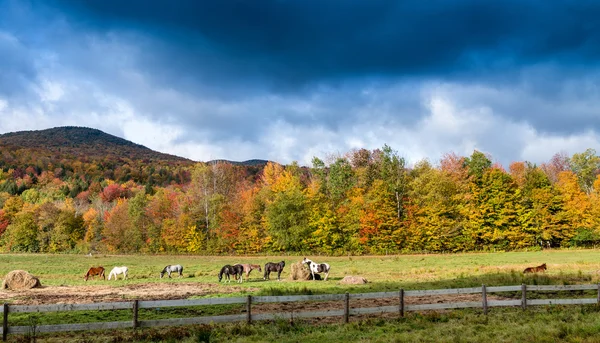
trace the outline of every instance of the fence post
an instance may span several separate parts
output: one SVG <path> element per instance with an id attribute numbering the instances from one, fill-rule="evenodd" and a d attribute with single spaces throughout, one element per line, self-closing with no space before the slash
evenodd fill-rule
<path id="1" fill-rule="evenodd" d="M 488 309 L 487 292 L 486 287 L 483 283 L 482 288 L 482 302 L 483 312 L 486 316 L 488 313 Z"/>
<path id="2" fill-rule="evenodd" d="M 350 293 L 346 292 L 344 298 L 344 323 L 349 323 L 349 313 L 350 309 L 349 302 L 349 294 Z"/>
<path id="3" fill-rule="evenodd" d="M 7 340 L 8 328 L 8 321 L 9 305 L 5 303 L 3 305 L 3 332 L 2 336 L 4 342 L 5 341 Z"/>
<path id="4" fill-rule="evenodd" d="M 399 294 L 399 311 L 400 317 L 404 317 L 404 289 L 400 289 Z"/>
<path id="5" fill-rule="evenodd" d="M 252 320 L 251 315 L 251 308 L 252 296 L 250 295 L 247 296 L 246 307 L 246 318 L 247 324 L 251 324 Z"/>
<path id="6" fill-rule="evenodd" d="M 522 309 L 525 310 L 527 305 L 526 292 L 526 285 L 524 284 L 523 283 L 521 287 L 522 293 L 522 299 L 521 301 Z"/>
<path id="7" fill-rule="evenodd" d="M 597 301 L 597 305 L 600 305 L 600 283 L 598 283 L 598 288 Z"/>
<path id="8" fill-rule="evenodd" d="M 139 301 L 137 299 L 133 301 L 133 305 L 132 309 L 133 313 L 133 328 L 135 329 L 139 327 L 138 314 L 139 305 Z"/>

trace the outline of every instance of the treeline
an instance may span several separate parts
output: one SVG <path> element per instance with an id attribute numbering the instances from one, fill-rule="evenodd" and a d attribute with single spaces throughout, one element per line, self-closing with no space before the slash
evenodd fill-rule
<path id="1" fill-rule="evenodd" d="M 527 162 L 513 162 L 507 170 L 492 163 L 490 157 L 478 151 L 467 157 L 448 154 L 435 164 L 425 160 L 408 169 L 404 160 L 388 146 L 372 151 L 362 149 L 322 160 L 314 157 L 311 168 L 268 163 L 264 168 L 237 166 L 227 163 L 178 165 L 161 174 L 155 167 L 131 162 L 112 166 L 99 173 L 93 162 L 62 160 L 60 166 L 32 165 L 18 167 L 0 160 L 0 249 L 7 251 L 40 252 L 177 252 L 211 254 L 232 253 L 303 252 L 334 254 L 379 254 L 405 252 L 447 252 L 554 247 L 593 246 L 600 241 L 600 179 L 598 175 L 600 159 L 592 148 L 571 157 L 558 153 L 548 162 L 538 166 Z"/>

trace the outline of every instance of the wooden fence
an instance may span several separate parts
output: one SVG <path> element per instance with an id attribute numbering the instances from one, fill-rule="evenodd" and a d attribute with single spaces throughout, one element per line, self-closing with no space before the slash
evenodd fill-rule
<path id="1" fill-rule="evenodd" d="M 170 326 L 245 321 L 249 323 L 262 320 L 320 317 L 343 317 L 343 322 L 348 323 L 350 316 L 357 315 L 387 313 L 397 313 L 401 317 L 407 311 L 437 310 L 467 308 L 481 308 L 486 315 L 490 307 L 504 307 L 519 306 L 524 309 L 528 306 L 547 305 L 600 304 L 600 284 L 580 285 L 523 285 L 514 286 L 482 287 L 429 290 L 402 290 L 391 292 L 348 294 L 273 296 L 250 296 L 242 297 L 147 301 L 137 300 L 125 302 L 78 304 L 28 305 L 14 305 L 4 304 L 0 309 L 3 317 L 2 334 L 3 340 L 7 340 L 7 334 L 16 334 L 41 333 L 68 331 Z M 75 311 L 94 311 L 96 310 L 132 310 L 132 321 L 102 322 L 51 325 L 27 326 L 9 326 L 9 313 L 29 313 Z M 225 304 L 245 304 L 245 314 L 150 320 L 138 320 L 138 309 L 174 307 L 182 307 Z M 252 314 L 252 304 L 269 303 L 310 302 L 308 301 L 340 301 L 343 305 L 343 310 L 332 310 Z M 405 305 L 405 297 L 442 295 L 477 294 L 481 293 L 481 301 L 421 304 Z M 527 299 L 527 293 L 535 291 L 580 291 L 583 290 L 597 290 L 597 297 L 591 298 L 549 299 Z M 389 306 L 351 308 L 350 301 L 361 299 L 389 299 Z M 488 300 L 488 293 L 521 292 L 521 300 Z"/>

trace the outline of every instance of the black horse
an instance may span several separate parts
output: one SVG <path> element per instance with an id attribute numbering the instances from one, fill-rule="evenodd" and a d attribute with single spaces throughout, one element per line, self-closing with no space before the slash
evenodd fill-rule
<path id="1" fill-rule="evenodd" d="M 226 282 L 230 282 L 230 276 L 234 275 L 233 276 L 238 280 L 238 276 L 242 277 L 243 273 L 243 266 L 239 265 L 232 266 L 230 265 L 226 265 L 222 267 L 218 276 L 219 280 L 220 283 L 224 275 L 228 281 Z"/>
<path id="2" fill-rule="evenodd" d="M 264 274 L 264 280 L 269 280 L 270 272 L 277 272 L 278 274 L 277 278 L 280 282 L 280 275 L 284 268 L 286 262 L 282 261 L 278 263 L 276 263 L 270 262 L 266 263 L 264 269 L 265 269 Z"/>

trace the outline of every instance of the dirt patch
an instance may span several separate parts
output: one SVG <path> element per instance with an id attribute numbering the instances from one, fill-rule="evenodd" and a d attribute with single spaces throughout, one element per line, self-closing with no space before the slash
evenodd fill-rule
<path id="1" fill-rule="evenodd" d="M 106 285 L 82 286 L 48 286 L 26 290 L 18 290 L 14 291 L 0 290 L 0 299 L 9 300 L 14 304 L 26 304 L 30 305 L 45 304 L 63 304 L 104 302 L 123 301 L 131 299 L 148 300 L 165 300 L 186 299 L 192 296 L 203 296 L 215 294 L 227 294 L 241 291 L 242 287 L 186 282 L 176 283 L 152 283 L 125 285 L 120 287 Z M 254 292 L 259 288 L 244 288 L 245 291 Z"/>

